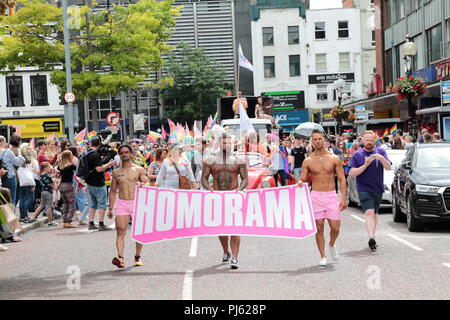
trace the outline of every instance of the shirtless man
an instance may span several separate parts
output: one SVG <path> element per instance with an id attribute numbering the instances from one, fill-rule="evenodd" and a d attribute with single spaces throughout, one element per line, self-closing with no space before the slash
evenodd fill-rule
<path id="1" fill-rule="evenodd" d="M 211 191 L 229 191 L 233 190 L 242 191 L 247 187 L 248 181 L 248 173 L 245 159 L 237 157 L 232 153 L 233 147 L 231 136 L 227 134 L 223 134 L 219 139 L 219 150 L 212 156 L 205 158 L 203 166 L 201 182 L 204 189 Z M 231 253 L 229 243 L 229 236 L 218 236 L 224 252 L 222 263 L 225 264 L 229 262 L 231 257 L 231 269 L 238 269 L 238 258 L 240 243 L 240 236 L 231 236 Z M 211 174 L 213 177 L 213 189 L 209 184 L 208 179 Z M 241 182 L 239 186 L 238 179 L 239 174 L 241 178 Z"/>
<path id="2" fill-rule="evenodd" d="M 303 162 L 301 176 L 298 185 L 302 186 L 303 181 L 307 181 L 309 175 L 311 175 L 312 181 L 312 190 L 311 194 L 313 207 L 317 228 L 316 241 L 321 257 L 319 266 L 324 267 L 327 265 L 327 259 L 325 253 L 324 224 L 325 219 L 327 220 L 331 229 L 329 247 L 332 258 L 336 261 L 339 256 L 335 244 L 337 238 L 339 234 L 340 224 L 340 211 L 346 210 L 347 204 L 347 186 L 341 159 L 325 149 L 325 137 L 323 132 L 319 130 L 314 130 L 312 134 L 312 143 L 315 149 L 311 156 Z M 335 188 L 335 174 L 338 177 L 342 199 L 339 201 Z"/>
<path id="3" fill-rule="evenodd" d="M 119 268 L 125 268 L 123 255 L 124 247 L 124 239 L 129 222 L 133 212 L 136 186 L 142 184 L 148 184 L 148 180 L 144 168 L 137 166 L 132 163 L 132 147 L 128 145 L 122 145 L 118 150 L 121 162 L 121 166 L 117 169 L 113 171 L 112 178 L 112 183 L 109 198 L 109 210 L 108 217 L 111 219 L 113 215 L 113 210 L 115 210 L 115 222 L 117 233 L 116 245 L 119 256 L 113 258 L 112 263 Z M 142 244 L 136 243 L 136 250 L 134 266 L 143 266 L 140 256 L 142 248 Z M 117 190 L 119 188 L 119 198 L 116 202 Z"/>
<path id="4" fill-rule="evenodd" d="M 234 99 L 233 102 L 232 108 L 235 114 L 235 118 L 237 118 L 239 115 L 239 105 L 242 103 L 243 108 L 246 110 L 248 109 L 248 103 L 246 98 L 242 96 L 242 92 L 239 91 L 238 94 L 237 98 Z"/>

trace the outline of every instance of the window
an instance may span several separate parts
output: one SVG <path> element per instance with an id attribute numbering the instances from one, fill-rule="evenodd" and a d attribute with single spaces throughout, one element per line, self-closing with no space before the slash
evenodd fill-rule
<path id="1" fill-rule="evenodd" d="M 269 57 L 264 57 L 264 74 L 265 78 L 274 78 L 275 76 L 275 60 L 273 56 L 267 56 Z"/>
<path id="2" fill-rule="evenodd" d="M 327 85 L 318 85 L 317 88 L 317 101 L 320 102 L 328 102 L 328 89 Z"/>
<path id="3" fill-rule="evenodd" d="M 326 22 L 316 22 L 315 25 L 315 39 L 324 39 L 326 38 L 325 23 Z"/>
<path id="4" fill-rule="evenodd" d="M 327 71 L 327 55 L 325 54 L 316 54 L 316 72 L 320 72 Z"/>
<path id="5" fill-rule="evenodd" d="M 342 95 L 346 93 L 349 98 L 352 97 L 352 85 L 351 83 L 347 83 L 342 90 Z M 338 97 L 337 90 L 335 89 L 333 89 L 333 101 L 338 101 Z"/>
<path id="6" fill-rule="evenodd" d="M 376 46 L 376 33 L 374 29 L 372 32 L 372 37 L 371 46 L 374 47 Z"/>
<path id="7" fill-rule="evenodd" d="M 338 37 L 341 38 L 348 38 L 349 36 L 349 32 L 348 21 L 339 21 L 338 24 Z"/>
<path id="8" fill-rule="evenodd" d="M 298 76 L 300 76 L 300 55 L 290 55 L 289 58 L 289 73 L 291 77 Z"/>
<path id="9" fill-rule="evenodd" d="M 442 32 L 442 25 L 440 24 L 435 27 L 431 29 L 427 30 L 427 50 L 428 64 L 431 64 L 431 62 L 438 60 L 441 58 L 441 54 Z"/>
<path id="10" fill-rule="evenodd" d="M 23 91 L 23 86 L 22 77 L 20 76 L 8 76 L 6 77 L 7 87 L 7 106 L 10 107 L 17 107 L 24 106 Z"/>
<path id="11" fill-rule="evenodd" d="M 346 52 L 348 53 L 339 53 L 339 70 L 342 71 L 347 71 L 351 70 L 350 53 Z"/>
<path id="12" fill-rule="evenodd" d="M 263 46 L 273 46 L 274 44 L 274 38 L 273 27 L 264 27 L 263 30 Z"/>
<path id="13" fill-rule="evenodd" d="M 288 29 L 288 44 L 291 45 L 295 44 L 299 44 L 299 27 L 297 26 L 289 26 Z"/>
<path id="14" fill-rule="evenodd" d="M 48 105 L 47 90 L 47 79 L 45 75 L 37 75 L 33 76 L 30 76 L 31 86 L 31 105 L 34 106 L 44 106 Z"/>

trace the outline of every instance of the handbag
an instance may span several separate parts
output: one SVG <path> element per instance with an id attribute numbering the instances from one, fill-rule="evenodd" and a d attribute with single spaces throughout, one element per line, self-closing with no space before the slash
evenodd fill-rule
<path id="1" fill-rule="evenodd" d="M 192 188 L 191 184 L 189 180 L 186 176 L 182 176 L 179 171 L 176 164 L 174 164 L 174 166 L 179 176 L 179 189 L 192 189 Z"/>
<path id="2" fill-rule="evenodd" d="M 35 182 L 32 170 L 28 167 L 21 167 L 17 170 L 18 180 L 19 178 L 19 183 L 21 187 L 30 186 L 34 187 L 36 186 L 36 182 Z"/>
<path id="3" fill-rule="evenodd" d="M 0 214 L 1 218 L 0 220 L 2 224 L 2 229 L 6 229 L 12 234 L 16 234 L 23 230 L 22 229 L 19 219 L 14 213 L 14 212 L 12 204 L 7 202 L 3 194 L 0 191 L 0 198 L 4 201 L 5 205 L 0 205 Z"/>

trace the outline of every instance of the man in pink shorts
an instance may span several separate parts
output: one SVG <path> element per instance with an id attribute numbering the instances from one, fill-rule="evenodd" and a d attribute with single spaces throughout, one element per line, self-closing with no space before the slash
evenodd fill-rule
<path id="1" fill-rule="evenodd" d="M 327 220 L 331 230 L 330 233 L 329 250 L 331 255 L 334 260 L 338 260 L 339 256 L 335 244 L 336 240 L 339 234 L 340 224 L 340 212 L 344 210 L 347 206 L 347 186 L 342 163 L 340 159 L 332 153 L 325 149 L 325 137 L 323 132 L 318 130 L 314 130 L 312 136 L 312 143 L 316 151 L 303 162 L 301 176 L 298 185 L 302 185 L 303 181 L 307 181 L 309 174 L 312 179 L 312 190 L 311 194 L 314 213 L 317 227 L 316 240 L 321 257 L 319 266 L 324 267 L 327 265 L 327 258 L 325 254 L 324 221 Z M 342 199 L 339 200 L 335 187 L 335 176 L 337 175 L 341 192 Z"/>
<path id="2" fill-rule="evenodd" d="M 121 161 L 121 167 L 113 171 L 112 178 L 112 183 L 109 198 L 109 211 L 108 216 L 111 220 L 114 211 L 116 217 L 115 222 L 117 233 L 116 245 L 119 256 L 113 258 L 112 263 L 119 268 L 125 268 L 123 253 L 124 249 L 124 240 L 127 228 L 134 209 L 135 190 L 137 185 L 142 184 L 148 184 L 148 180 L 145 171 L 142 167 L 137 166 L 132 163 L 132 148 L 128 145 L 122 145 L 118 150 Z M 134 259 L 134 266 L 143 266 L 140 256 L 142 248 L 142 244 L 136 243 L 136 253 Z M 116 202 L 117 192 L 119 188 L 119 198 Z"/>

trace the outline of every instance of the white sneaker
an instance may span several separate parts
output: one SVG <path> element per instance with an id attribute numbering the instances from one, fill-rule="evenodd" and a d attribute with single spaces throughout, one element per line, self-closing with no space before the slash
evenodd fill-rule
<path id="1" fill-rule="evenodd" d="M 333 247 L 332 248 L 329 244 L 328 246 L 329 246 L 330 253 L 332 257 L 335 261 L 339 259 L 339 255 L 337 249 L 336 250 L 336 245 Z"/>
<path id="2" fill-rule="evenodd" d="M 0 251 L 6 251 L 9 249 L 7 247 L 2 245 L 1 243 L 0 246 Z"/>
<path id="3" fill-rule="evenodd" d="M 236 258 L 232 258 L 231 261 L 231 269 L 238 269 L 238 259 Z"/>
<path id="4" fill-rule="evenodd" d="M 322 258 L 319 263 L 319 266 L 322 267 L 326 267 L 327 265 L 327 258 Z"/>

